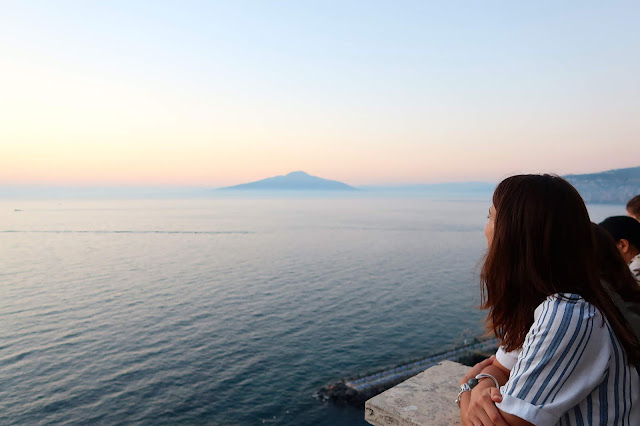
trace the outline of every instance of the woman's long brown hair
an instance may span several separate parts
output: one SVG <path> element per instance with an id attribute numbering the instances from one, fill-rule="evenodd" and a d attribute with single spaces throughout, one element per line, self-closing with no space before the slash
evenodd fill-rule
<path id="1" fill-rule="evenodd" d="M 546 175 L 518 175 L 503 180 L 496 189 L 493 196 L 493 204 L 496 210 L 493 238 L 487 253 L 481 272 L 482 295 L 482 309 L 488 309 L 487 325 L 501 341 L 507 351 L 521 348 L 534 319 L 534 311 L 548 296 L 558 293 L 576 293 L 596 307 L 608 321 L 626 352 L 630 364 L 640 364 L 640 346 L 632 330 L 600 282 L 597 257 L 588 213 L 582 199 L 573 186 L 559 176 Z"/>

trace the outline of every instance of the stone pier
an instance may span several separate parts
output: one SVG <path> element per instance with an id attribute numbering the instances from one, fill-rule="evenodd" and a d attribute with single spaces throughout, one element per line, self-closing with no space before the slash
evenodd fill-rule
<path id="1" fill-rule="evenodd" d="M 441 426 L 460 425 L 459 409 L 454 401 L 458 393 L 460 378 L 466 374 L 470 367 L 451 361 L 444 361 L 386 391 L 366 401 L 365 408 L 365 420 L 371 424 L 378 426 L 388 425 L 399 426 Z"/>

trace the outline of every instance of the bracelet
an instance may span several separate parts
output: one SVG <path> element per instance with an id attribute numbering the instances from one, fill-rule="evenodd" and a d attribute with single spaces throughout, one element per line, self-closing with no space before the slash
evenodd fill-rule
<path id="1" fill-rule="evenodd" d="M 498 389 L 500 389 L 499 383 L 495 377 L 489 374 L 484 373 L 480 373 L 474 378 L 469 379 L 468 381 L 460 385 L 460 390 L 454 402 L 459 406 L 460 406 L 461 397 L 464 392 L 470 392 L 479 382 L 481 379 L 488 378 L 492 379 Z"/>
<path id="2" fill-rule="evenodd" d="M 472 378 L 467 381 L 469 382 L 464 383 L 460 386 L 460 390 L 458 394 L 456 399 L 454 401 L 459 407 L 460 405 L 461 395 L 465 392 L 470 392 L 479 382 L 477 378 Z"/>
<path id="3" fill-rule="evenodd" d="M 500 389 L 500 386 L 498 380 L 493 376 L 489 374 L 484 373 L 480 373 L 475 377 L 478 381 L 485 378 L 489 378 L 492 379 L 498 389 Z"/>
<path id="4" fill-rule="evenodd" d="M 454 402 L 460 407 L 460 403 L 461 397 L 464 392 L 469 392 L 473 389 L 471 387 L 468 383 L 464 383 L 460 386 L 460 390 Z"/>

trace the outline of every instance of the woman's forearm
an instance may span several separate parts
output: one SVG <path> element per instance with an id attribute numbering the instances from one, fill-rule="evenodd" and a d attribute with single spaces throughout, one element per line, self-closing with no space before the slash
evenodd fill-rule
<path id="1" fill-rule="evenodd" d="M 500 417 L 498 410 L 489 395 L 490 388 L 496 388 L 496 383 L 490 378 L 485 378 L 480 380 L 472 390 L 462 394 L 460 399 L 461 419 L 463 425 L 469 425 L 471 419 L 482 420 L 478 417 L 490 416 L 488 417 Z M 504 385 L 508 380 L 510 371 L 504 367 L 492 357 L 490 362 L 483 362 L 483 366 L 477 365 L 463 379 L 467 380 L 480 374 L 486 374 L 494 377 L 500 386 Z M 507 422 L 501 417 L 498 424 L 504 425 Z"/>
<path id="2" fill-rule="evenodd" d="M 501 387 L 507 382 L 509 377 L 508 370 L 503 370 L 504 367 L 500 368 L 499 366 L 495 365 L 495 361 L 494 363 L 486 367 L 482 370 L 482 373 L 491 375 L 491 376 L 495 377 Z M 493 381 L 489 380 L 490 384 L 491 382 L 493 387 L 494 385 Z M 482 380 L 485 381 L 487 380 Z"/>
<path id="3" fill-rule="evenodd" d="M 466 416 L 468 411 L 468 408 L 470 400 L 470 392 L 466 392 L 461 395 L 460 400 L 460 406 L 461 424 L 465 426 L 468 424 Z"/>

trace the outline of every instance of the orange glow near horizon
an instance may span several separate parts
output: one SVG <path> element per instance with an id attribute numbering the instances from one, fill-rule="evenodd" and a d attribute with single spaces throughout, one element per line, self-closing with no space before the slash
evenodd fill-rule
<path id="1" fill-rule="evenodd" d="M 564 20 L 545 22 L 545 36 L 532 41 L 526 27 L 539 25 L 534 21 L 512 26 L 510 38 L 503 37 L 498 20 L 481 25 L 483 37 L 501 41 L 496 45 L 457 28 L 465 41 L 450 38 L 450 29 L 398 11 L 397 20 L 389 21 L 392 37 L 381 40 L 376 32 L 353 33 L 339 26 L 319 41 L 316 33 L 296 34 L 302 29 L 265 8 L 265 19 L 253 24 L 284 31 L 261 32 L 245 24 L 243 36 L 226 16 L 242 19 L 241 9 L 207 10 L 217 25 L 190 20 L 195 12 L 184 9 L 185 16 L 168 27 L 133 11 L 130 17 L 141 25 L 138 32 L 122 27 L 123 11 L 106 4 L 73 8 L 41 7 L 35 15 L 28 5 L 15 4 L 0 20 L 0 24 L 12 37 L 1 47 L 5 60 L 0 70 L 0 184 L 103 185 L 168 185 L 227 186 L 300 170 L 355 185 L 485 180 L 496 181 L 509 174 L 523 172 L 586 173 L 639 165 L 640 152 L 639 87 L 640 60 L 625 53 L 624 46 L 635 46 L 640 37 L 628 40 L 635 22 L 623 14 L 603 24 L 599 8 L 583 8 L 589 19 L 568 28 Z M 590 29 L 604 25 L 612 31 L 607 42 Z M 296 12 L 313 27 L 325 23 L 313 21 L 304 9 Z M 552 56 L 568 58 L 560 66 L 548 60 Z M 511 50 L 512 44 L 525 43 L 532 49 Z M 406 30 L 406 23 L 420 24 L 416 33 Z M 99 25 L 95 16 L 102 16 L 110 25 Z M 576 43 L 588 54 L 577 55 Z M 124 28 L 121 34 L 106 28 Z"/>

